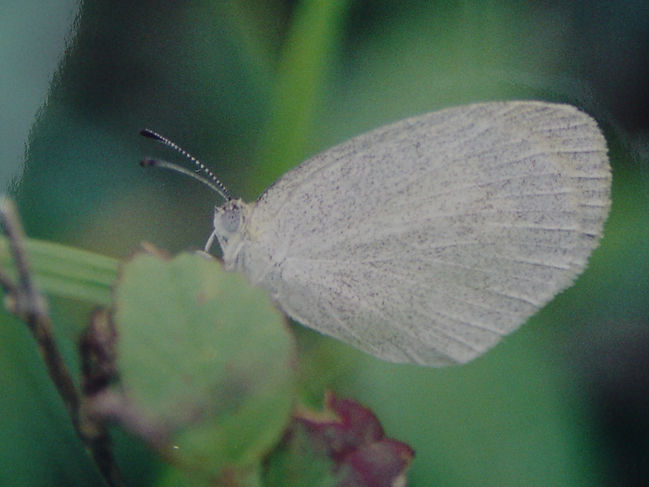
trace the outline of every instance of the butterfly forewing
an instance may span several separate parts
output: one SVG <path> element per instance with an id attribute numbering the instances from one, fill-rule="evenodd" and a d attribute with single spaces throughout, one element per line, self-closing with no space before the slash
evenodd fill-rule
<path id="1" fill-rule="evenodd" d="M 522 323 L 574 279 L 585 267 L 589 254 L 597 244 L 609 209 L 610 172 L 604 139 L 593 119 L 571 106 L 532 102 L 504 102 L 471 105 L 443 110 L 397 122 L 348 141 L 308 160 L 282 177 L 261 196 L 250 213 L 237 266 L 254 281 L 267 288 L 283 309 L 292 317 L 310 327 L 346 341 L 374 355 L 390 361 L 438 365 L 466 362 L 485 351 Z"/>

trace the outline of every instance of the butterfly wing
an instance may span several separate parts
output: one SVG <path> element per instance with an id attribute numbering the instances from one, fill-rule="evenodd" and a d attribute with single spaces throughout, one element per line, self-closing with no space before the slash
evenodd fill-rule
<path id="1" fill-rule="evenodd" d="M 478 356 L 519 326 L 562 289 L 566 288 L 585 267 L 590 252 L 597 246 L 609 208 L 611 176 L 605 140 L 592 118 L 570 106 L 535 102 L 499 102 L 455 107 L 400 121 L 357 137 L 316 156 L 284 175 L 259 198 L 250 215 L 241 258 L 243 272 L 269 291 L 289 316 L 316 330 L 341 339 L 384 360 L 432 365 L 460 364 Z M 247 263 L 268 262 L 248 268 Z"/>

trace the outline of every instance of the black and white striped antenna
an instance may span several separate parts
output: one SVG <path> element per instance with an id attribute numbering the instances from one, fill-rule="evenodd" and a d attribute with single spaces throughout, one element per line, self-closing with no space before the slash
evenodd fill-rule
<path id="1" fill-rule="evenodd" d="M 174 171 L 191 177 L 199 181 L 209 187 L 220 195 L 227 201 L 231 201 L 232 197 L 229 191 L 217 177 L 213 174 L 214 173 L 195 157 L 175 143 L 163 136 L 152 130 L 146 128 L 140 131 L 140 134 L 146 137 L 151 138 L 176 151 L 188 159 L 198 168 L 198 172 L 192 171 L 177 164 L 162 160 L 150 158 L 143 159 L 140 163 L 143 167 L 158 167 Z M 201 176 L 200 172 L 205 174 Z"/>

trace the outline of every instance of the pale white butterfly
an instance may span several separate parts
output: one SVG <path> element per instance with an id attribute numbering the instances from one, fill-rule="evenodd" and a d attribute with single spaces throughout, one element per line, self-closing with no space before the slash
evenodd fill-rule
<path id="1" fill-rule="evenodd" d="M 580 274 L 601 236 L 610 205 L 611 175 L 605 140 L 593 119 L 572 106 L 529 101 L 476 104 L 450 108 L 399 121 L 354 138 L 313 157 L 281 177 L 252 204 L 232 198 L 220 182 L 198 161 L 167 139 L 149 130 L 143 133 L 183 152 L 213 179 L 207 183 L 227 200 L 214 210 L 214 228 L 205 250 L 217 239 L 222 249 L 225 268 L 242 272 L 254 284 L 266 289 L 289 317 L 323 333 L 333 336 L 385 360 L 437 366 L 466 362 L 483 353 L 525 321 Z M 168 163 L 148 160 L 145 164 L 156 164 L 197 177 L 193 172 Z"/>

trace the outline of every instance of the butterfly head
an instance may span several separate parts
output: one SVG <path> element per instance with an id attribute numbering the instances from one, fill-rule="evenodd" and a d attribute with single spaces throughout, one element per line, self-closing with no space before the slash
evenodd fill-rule
<path id="1" fill-rule="evenodd" d="M 224 260 L 227 260 L 227 256 L 238 247 L 242 239 L 249 209 L 249 205 L 240 199 L 231 199 L 221 206 L 215 207 L 213 222 L 214 230 L 205 247 L 205 251 L 208 251 L 214 239 L 217 239 L 224 255 Z"/>

